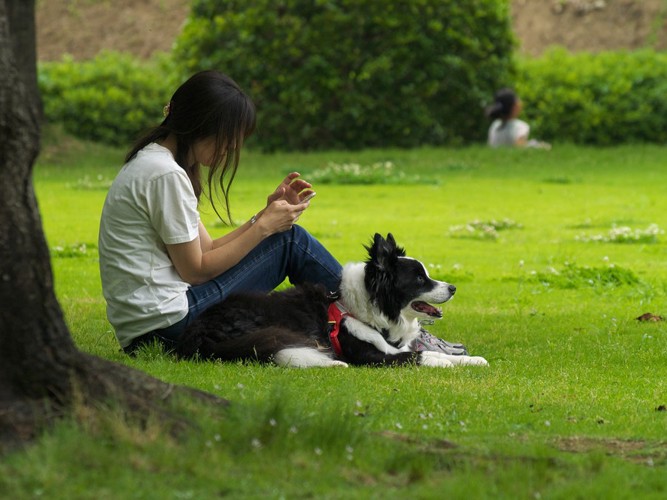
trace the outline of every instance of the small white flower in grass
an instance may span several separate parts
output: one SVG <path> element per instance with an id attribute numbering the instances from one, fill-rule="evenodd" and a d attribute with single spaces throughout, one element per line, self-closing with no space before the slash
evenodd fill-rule
<path id="1" fill-rule="evenodd" d="M 214 389 L 216 390 L 220 390 L 221 388 L 221 386 L 217 384 L 214 384 Z"/>
<path id="2" fill-rule="evenodd" d="M 263 446 L 262 445 L 261 441 L 257 438 L 253 438 L 251 441 L 251 446 L 255 449 L 259 449 Z"/>
<path id="3" fill-rule="evenodd" d="M 242 390 L 240 389 L 244 389 L 245 385 L 244 387 L 244 384 L 240 383 L 238 383 L 236 387 L 238 388 L 236 389 Z"/>
<path id="4" fill-rule="evenodd" d="M 551 426 L 551 422 L 548 420 L 544 422 L 544 424 L 546 427 L 550 427 Z"/>
<path id="5" fill-rule="evenodd" d="M 295 434 L 298 433 L 298 428 L 295 426 L 291 426 L 289 430 L 289 431 L 291 434 Z"/>
<path id="6" fill-rule="evenodd" d="M 277 421 L 275 419 L 271 418 L 269 421 L 269 425 L 273 427 L 275 427 L 277 425 Z"/>
<path id="7" fill-rule="evenodd" d="M 352 454 L 354 451 L 354 450 L 352 446 L 348 444 L 349 445 L 346 445 L 345 449 L 348 454 Z"/>
<path id="8" fill-rule="evenodd" d="M 395 424 L 396 428 L 401 429 L 403 428 L 401 423 L 399 422 L 398 422 Z"/>
<path id="9" fill-rule="evenodd" d="M 220 442 L 221 440 L 221 436 L 220 434 L 216 434 L 214 435 L 214 439 L 216 442 Z"/>
<path id="10" fill-rule="evenodd" d="M 319 456 L 321 456 L 323 452 L 321 448 L 317 447 L 314 450 L 315 454 Z"/>

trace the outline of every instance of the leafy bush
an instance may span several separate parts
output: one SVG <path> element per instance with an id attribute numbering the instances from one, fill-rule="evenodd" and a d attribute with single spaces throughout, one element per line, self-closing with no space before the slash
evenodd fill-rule
<path id="1" fill-rule="evenodd" d="M 452 0 L 194 0 L 190 17 L 175 47 L 175 59 L 190 73 L 203 69 L 216 68 L 228 74 L 250 93 L 258 106 L 258 128 L 255 139 L 265 149 L 353 148 L 394 146 L 407 147 L 425 144 L 455 144 L 483 138 L 486 127 L 481 105 L 501 82 L 507 82 L 512 69 L 513 38 L 509 22 L 508 3 L 504 0 L 478 0 L 472 3 Z"/>
<path id="2" fill-rule="evenodd" d="M 39 69 L 39 84 L 44 104 L 45 117 L 48 121 L 62 123 L 66 131 L 81 138 L 94 140 L 115 145 L 126 145 L 133 141 L 142 130 L 160 121 L 163 107 L 169 99 L 174 89 L 174 83 L 171 77 L 174 73 L 166 57 L 158 57 L 151 62 L 141 61 L 127 54 L 104 52 L 92 60 L 78 62 L 67 56 L 60 62 L 41 63 Z"/>
<path id="3" fill-rule="evenodd" d="M 595 54 L 571 54 L 562 49 L 556 49 L 539 58 L 522 60 L 519 65 L 519 76 L 516 88 L 525 104 L 525 118 L 531 125 L 531 136 L 549 141 L 604 145 L 633 142 L 651 142 L 664 143 L 667 139 L 667 54 L 646 50 L 634 52 L 610 52 Z"/>

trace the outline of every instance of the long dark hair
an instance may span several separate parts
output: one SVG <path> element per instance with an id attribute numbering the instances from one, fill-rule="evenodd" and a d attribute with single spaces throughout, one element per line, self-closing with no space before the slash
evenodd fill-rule
<path id="1" fill-rule="evenodd" d="M 195 142 L 211 137 L 215 138 L 215 155 L 209 167 L 208 178 L 208 196 L 217 215 L 222 219 L 215 205 L 213 194 L 214 179 L 219 171 L 218 184 L 224 199 L 227 217 L 231 224 L 231 215 L 229 201 L 229 192 L 239 164 L 240 153 L 244 140 L 254 132 L 256 120 L 255 106 L 251 100 L 231 78 L 217 71 L 211 70 L 196 73 L 178 88 L 165 108 L 165 117 L 161 124 L 150 130 L 136 142 L 126 157 L 126 162 L 135 157 L 139 150 L 151 143 L 162 140 L 173 134 L 177 141 L 177 150 L 175 160 L 186 172 L 192 184 L 197 201 L 203 192 L 200 163 L 189 164 L 190 153 Z"/>
<path id="2" fill-rule="evenodd" d="M 491 119 L 499 119 L 506 121 L 510 116 L 517 99 L 516 93 L 511 88 L 503 88 L 494 94 L 494 102 L 485 109 L 485 115 Z"/>

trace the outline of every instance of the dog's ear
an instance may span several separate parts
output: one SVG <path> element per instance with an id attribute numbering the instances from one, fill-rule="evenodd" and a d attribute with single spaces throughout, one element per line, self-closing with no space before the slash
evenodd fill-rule
<path id="1" fill-rule="evenodd" d="M 383 238 L 379 233 L 375 233 L 373 240 L 370 245 L 364 245 L 364 247 L 367 251 L 369 256 L 369 262 L 377 259 L 378 252 L 385 242 Z"/>
<path id="2" fill-rule="evenodd" d="M 396 320 L 400 314 L 400 304 L 396 301 L 396 297 L 394 284 L 396 276 L 399 255 L 393 236 L 389 234 L 386 241 L 381 235 L 376 233 L 372 246 L 368 247 L 369 258 L 366 262 L 365 269 L 364 283 L 373 303 L 386 315 L 392 320 Z"/>
<path id="3" fill-rule="evenodd" d="M 384 269 L 389 265 L 393 265 L 398 257 L 402 257 L 406 255 L 406 253 L 404 249 L 396 244 L 395 240 L 392 234 L 388 233 L 386 240 L 379 233 L 375 233 L 372 245 L 370 246 L 365 246 L 369 255 L 369 262 L 375 263 L 379 268 Z"/>
<path id="4" fill-rule="evenodd" d="M 375 265 L 378 269 L 385 269 L 389 263 L 388 260 L 392 254 L 396 244 L 392 244 L 383 238 L 379 233 L 375 233 L 372 245 L 365 248 L 368 250 L 369 258 L 367 263 Z"/>
<path id="5" fill-rule="evenodd" d="M 392 251 L 395 251 L 396 255 L 399 256 L 405 256 L 406 254 L 405 249 L 397 245 L 393 236 L 392 233 L 388 233 L 387 236 L 386 240 L 387 244 L 391 247 Z"/>

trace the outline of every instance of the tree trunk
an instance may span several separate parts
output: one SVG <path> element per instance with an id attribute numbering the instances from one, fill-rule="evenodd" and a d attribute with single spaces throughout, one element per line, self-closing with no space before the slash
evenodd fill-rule
<path id="1" fill-rule="evenodd" d="M 101 402 L 119 403 L 144 418 L 155 412 L 167 414 L 169 410 L 164 404 L 174 392 L 189 393 L 210 401 L 223 401 L 198 391 L 176 388 L 130 368 L 103 360 L 78 351 L 71 338 L 55 295 L 50 260 L 31 180 L 32 169 L 39 150 L 41 104 L 37 88 L 34 33 L 34 0 L 0 0 L 0 312 L 0 449 L 3 442 L 29 439 L 55 418 L 72 413 L 73 404 L 96 405 Z"/>

